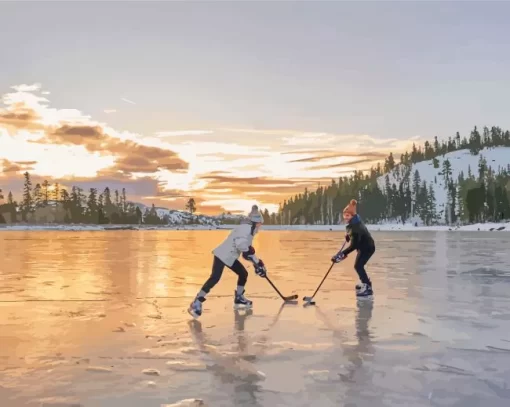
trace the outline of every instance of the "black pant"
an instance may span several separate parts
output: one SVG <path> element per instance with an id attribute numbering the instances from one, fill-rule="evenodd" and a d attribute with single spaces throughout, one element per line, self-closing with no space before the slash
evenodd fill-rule
<path id="1" fill-rule="evenodd" d="M 203 291 L 207 293 L 218 283 L 222 275 L 225 265 L 220 259 L 215 256 L 213 261 L 212 272 L 209 278 L 205 283 L 202 288 Z M 238 275 L 237 285 L 244 287 L 247 281 L 248 273 L 244 266 L 237 259 L 231 267 L 227 266 L 231 270 Z"/>
<path id="2" fill-rule="evenodd" d="M 372 285 L 364 267 L 375 252 L 375 246 L 371 246 L 363 249 L 359 249 L 356 257 L 354 267 L 362 283 L 367 284 L 371 286 Z"/>

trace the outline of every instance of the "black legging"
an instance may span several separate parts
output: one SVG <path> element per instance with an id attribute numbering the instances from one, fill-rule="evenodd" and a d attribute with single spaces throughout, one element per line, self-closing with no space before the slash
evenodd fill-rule
<path id="1" fill-rule="evenodd" d="M 219 281 L 222 275 L 225 265 L 220 259 L 215 256 L 213 261 L 212 272 L 209 278 L 205 283 L 202 288 L 205 293 L 209 293 L 209 292 Z M 227 266 L 231 270 L 238 275 L 237 285 L 244 287 L 247 281 L 248 273 L 244 266 L 237 259 L 231 267 Z"/>
<path id="2" fill-rule="evenodd" d="M 354 267 L 362 283 L 367 284 L 371 286 L 371 282 L 368 276 L 364 267 L 369 260 L 375 252 L 375 247 L 369 247 L 362 250 L 358 250 L 358 252 L 355 260 Z"/>

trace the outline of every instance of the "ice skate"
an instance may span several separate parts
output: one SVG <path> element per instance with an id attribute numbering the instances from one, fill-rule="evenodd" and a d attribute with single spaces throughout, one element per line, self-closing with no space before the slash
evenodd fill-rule
<path id="1" fill-rule="evenodd" d="M 372 299 L 373 297 L 373 291 L 371 286 L 367 284 L 360 284 L 356 286 L 356 295 L 358 300 L 368 299 Z"/>
<path id="2" fill-rule="evenodd" d="M 194 318 L 199 318 L 202 314 L 202 304 L 206 299 L 203 297 L 196 297 L 195 299 L 190 305 L 188 309 L 188 313 Z"/>
<path id="3" fill-rule="evenodd" d="M 242 294 L 238 294 L 237 291 L 235 292 L 234 305 L 234 309 L 240 309 L 251 308 L 253 303 L 253 302 L 245 297 L 244 294 L 245 291 L 243 290 Z"/>

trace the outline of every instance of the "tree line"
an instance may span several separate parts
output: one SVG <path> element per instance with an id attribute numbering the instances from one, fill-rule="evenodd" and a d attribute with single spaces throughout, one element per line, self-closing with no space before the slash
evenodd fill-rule
<path id="1" fill-rule="evenodd" d="M 442 160 L 441 169 L 439 157 L 451 152 L 468 149 L 472 155 L 478 155 L 483 148 L 500 147 L 510 147 L 510 132 L 497 127 L 488 128 L 484 127 L 481 134 L 475 126 L 468 137 L 461 138 L 459 133 L 441 142 L 436 137 L 433 142 L 426 141 L 423 146 L 413 145 L 411 151 L 402 153 L 398 164 L 391 152 L 383 162 L 366 171 L 356 171 L 349 177 L 342 177 L 337 180 L 333 179 L 328 186 L 318 186 L 316 190 L 311 192 L 307 189 L 280 204 L 278 213 L 263 212 L 266 224 L 335 224 L 344 206 L 353 198 L 358 199 L 358 211 L 367 222 L 374 223 L 385 221 L 395 221 L 406 222 L 412 219 L 419 219 L 426 225 L 436 224 L 440 216 L 449 224 L 494 221 L 505 219 L 510 215 L 510 165 L 495 169 L 488 166 L 485 158 L 481 154 L 477 168 L 469 168 L 468 174 L 460 173 L 455 179 L 452 175 L 452 165 L 448 159 Z M 434 178 L 434 184 L 440 183 L 447 192 L 447 202 L 443 208 L 437 206 L 434 185 L 423 180 L 418 170 L 412 170 L 414 164 L 432 159 L 433 167 L 438 170 L 439 176 Z M 377 180 L 384 176 L 384 184 Z"/>
<path id="2" fill-rule="evenodd" d="M 63 214 L 63 223 L 109 224 L 169 224 L 168 215 L 160 217 L 154 204 L 143 213 L 139 207 L 127 199 L 125 187 L 120 191 L 116 189 L 112 192 L 108 186 L 101 192 L 96 188 L 90 188 L 87 194 L 82 188 L 74 186 L 69 191 L 57 183 L 51 184 L 46 179 L 42 184 L 37 183 L 33 188 L 30 172 L 25 172 L 22 196 L 20 202 L 14 201 L 12 192 L 8 192 L 6 203 L 0 206 L 0 222 L 5 221 L 1 213 L 10 213 L 10 218 L 16 221 L 20 220 L 25 222 L 31 219 L 31 215 L 41 208 L 51 207 Z M 194 199 L 190 198 L 185 205 L 192 215 L 196 210 L 196 205 Z M 0 200 L 5 198 L 0 188 Z"/>

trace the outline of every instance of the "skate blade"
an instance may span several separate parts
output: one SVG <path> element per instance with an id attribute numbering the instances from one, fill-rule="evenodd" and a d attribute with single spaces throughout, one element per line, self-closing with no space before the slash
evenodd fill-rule
<path id="1" fill-rule="evenodd" d="M 197 319 L 201 316 L 197 314 L 192 310 L 194 309 L 188 308 L 187 311 L 194 319 Z"/>
<path id="2" fill-rule="evenodd" d="M 357 300 L 360 301 L 368 301 L 373 300 L 374 296 L 372 295 L 367 296 L 357 297 Z"/>
<path id="3" fill-rule="evenodd" d="M 250 309 L 251 309 L 253 305 L 251 304 L 252 305 L 240 304 L 234 304 L 233 308 L 237 310 Z"/>

